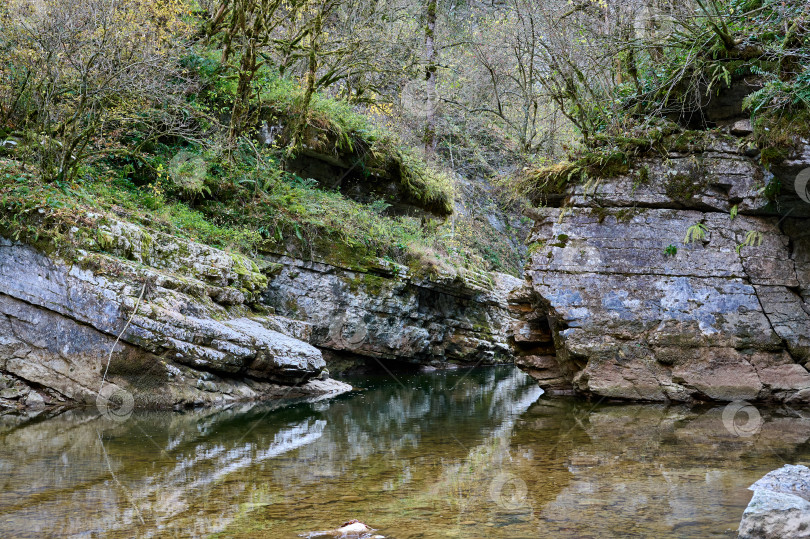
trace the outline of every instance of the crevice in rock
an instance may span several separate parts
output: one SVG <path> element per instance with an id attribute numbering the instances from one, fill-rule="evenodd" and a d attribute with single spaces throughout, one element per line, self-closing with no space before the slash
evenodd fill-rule
<path id="1" fill-rule="evenodd" d="M 574 394 L 573 380 L 576 372 L 581 371 L 583 367 L 573 369 L 563 360 L 564 352 L 563 347 L 559 340 L 559 333 L 566 328 L 566 324 L 554 313 L 550 302 L 527 285 L 511 294 L 509 300 L 509 308 L 516 320 L 512 328 L 512 334 L 509 341 L 515 356 L 515 364 L 522 370 L 534 378 L 542 388 L 552 394 Z"/>
<path id="2" fill-rule="evenodd" d="M 599 271 L 577 271 L 554 269 L 553 273 L 564 275 L 603 275 L 633 277 L 645 276 L 669 278 L 678 278 L 713 279 L 729 281 L 744 281 L 750 284 L 750 281 L 747 275 L 712 275 L 700 274 L 674 273 L 668 274 L 652 272 L 640 272 L 636 273 L 616 271 L 617 272 Z"/>
<path id="3" fill-rule="evenodd" d="M 20 381 L 32 390 L 58 401 L 47 406 L 49 406 L 69 403 L 75 401 L 57 389 L 52 387 L 47 386 L 35 380 L 32 380 L 18 373 L 11 372 L 5 369 L 0 369 L 0 375 L 8 376 Z M 25 342 L 27 341 L 19 340 L 28 346 L 35 348 L 32 344 Z M 65 376 L 61 373 L 55 373 L 63 376 Z"/>
<path id="4" fill-rule="evenodd" d="M 710 206 L 697 206 L 667 202 L 656 203 L 652 202 L 639 201 L 631 203 L 615 202 L 602 203 L 602 201 L 594 201 L 598 203 L 591 205 L 578 204 L 568 205 L 560 205 L 556 206 L 550 205 L 543 206 L 547 208 L 572 210 L 573 209 L 592 209 L 596 208 L 613 209 L 624 209 L 637 208 L 641 210 L 660 210 L 683 211 L 693 211 L 700 212 L 706 215 L 728 215 L 727 211 L 719 210 Z M 739 210 L 738 215 L 742 216 L 759 217 L 779 217 L 778 213 L 774 212 L 768 212 Z"/>

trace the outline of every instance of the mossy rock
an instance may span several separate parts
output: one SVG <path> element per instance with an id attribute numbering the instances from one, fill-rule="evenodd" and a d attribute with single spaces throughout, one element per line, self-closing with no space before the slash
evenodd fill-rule
<path id="1" fill-rule="evenodd" d="M 602 151 L 597 150 L 586 153 L 571 161 L 565 161 L 548 166 L 527 169 L 519 181 L 519 189 L 527 193 L 534 203 L 540 203 L 546 196 L 566 194 L 571 186 L 593 179 L 611 178 L 630 173 L 632 157 L 623 151 L 606 149 Z"/>
<path id="2" fill-rule="evenodd" d="M 703 166 L 700 162 L 696 161 L 689 166 L 686 171 L 681 171 L 670 174 L 665 184 L 665 192 L 668 197 L 678 202 L 686 203 L 691 201 L 706 190 L 710 183 L 710 178 Z"/>

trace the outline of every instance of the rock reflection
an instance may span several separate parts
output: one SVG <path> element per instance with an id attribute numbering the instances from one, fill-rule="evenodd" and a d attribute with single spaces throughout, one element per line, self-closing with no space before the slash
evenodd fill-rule
<path id="1" fill-rule="evenodd" d="M 723 406 L 692 408 L 681 406 L 643 405 L 588 406 L 581 403 L 541 401 L 524 414 L 513 441 L 514 447 L 533 447 L 537 436 L 558 440 L 554 450 L 523 461 L 524 473 L 535 481 L 533 489 L 530 479 L 530 492 L 539 493 L 547 478 L 539 476 L 535 469 L 568 474 L 567 485 L 552 496 L 541 496 L 536 506 L 543 507 L 532 517 L 549 537 L 733 537 L 743 510 L 751 495 L 745 488 L 777 463 L 802 461 L 810 458 L 810 414 L 789 408 L 761 409 L 763 422 L 761 430 L 753 437 L 741 437 L 730 432 L 723 423 Z"/>
<path id="2" fill-rule="evenodd" d="M 409 376 L 405 388 L 390 384 L 390 380 L 370 380 L 366 391 L 333 400 L 300 403 L 278 409 L 265 405 L 241 405 L 225 409 L 185 412 L 138 412 L 126 423 L 106 421 L 93 411 L 69 411 L 52 418 L 21 424 L 7 420 L 0 429 L 0 511 L 4 516 L 0 526 L 3 536 L 36 537 L 45 535 L 164 536 L 203 536 L 220 531 L 239 518 L 265 506 L 287 513 L 290 506 L 306 510 L 307 503 L 369 499 L 382 492 L 397 493 L 422 476 L 421 465 L 413 462 L 426 440 L 433 451 L 437 441 L 459 440 L 453 454 L 462 455 L 465 444 L 476 445 L 487 436 L 487 431 L 511 414 L 512 399 L 528 392 L 533 402 L 541 391 L 516 370 L 489 369 L 470 376 L 460 372 L 454 376 Z M 303 520 L 294 530 L 314 528 Z M 308 521 L 318 521 L 324 515 L 312 515 Z"/>
<path id="3" fill-rule="evenodd" d="M 388 537 L 607 537 L 611 536 L 706 537 L 731 535 L 750 496 L 746 486 L 783 462 L 800 463 L 810 460 L 810 414 L 786 408 L 760 410 L 762 423 L 751 437 L 740 437 L 723 424 L 723 406 L 698 408 L 656 405 L 601 405 L 556 398 L 539 398 L 542 392 L 527 376 L 511 368 L 490 368 L 472 372 L 437 373 L 353 380 L 362 391 L 336 398 L 281 407 L 254 405 L 188 412 L 138 412 L 127 423 L 114 423 L 89 412 L 71 411 L 52 418 L 40 417 L 23 424 L 0 422 L 0 535 L 16 537 L 62 536 L 161 537 L 200 537 L 221 532 L 228 537 L 293 537 L 311 530 L 330 529 L 357 517 Z"/>
<path id="4" fill-rule="evenodd" d="M 307 411 L 288 414 L 286 420 L 269 428 L 250 429 L 270 411 L 266 408 L 244 405 L 216 411 L 211 410 L 186 413 L 140 412 L 126 423 L 111 422 L 90 411 L 70 411 L 49 420 L 9 429 L 0 434 L 0 511 L 5 516 L 0 528 L 4 536 L 31 537 L 86 534 L 159 536 L 175 528 L 181 536 L 200 536 L 216 531 L 229 522 L 234 510 L 218 501 L 223 494 L 230 500 L 251 496 L 255 486 L 248 483 L 229 483 L 228 476 L 318 440 L 323 433 L 327 421 L 310 417 Z M 207 514 L 204 518 L 196 518 L 201 510 Z"/>

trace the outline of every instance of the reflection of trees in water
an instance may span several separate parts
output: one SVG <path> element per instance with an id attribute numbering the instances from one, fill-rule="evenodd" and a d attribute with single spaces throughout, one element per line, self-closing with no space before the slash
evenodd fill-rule
<path id="1" fill-rule="evenodd" d="M 263 405 L 188 412 L 140 412 L 125 423 L 110 423 L 89 412 L 70 411 L 52 419 L 0 431 L 0 509 L 5 519 L 0 528 L 17 535 L 70 534 L 93 531 L 152 534 L 181 530 L 183 535 L 203 535 L 221 529 L 245 511 L 299 496 L 336 476 L 351 484 L 364 464 L 374 472 L 368 478 L 378 484 L 408 476 L 408 464 L 392 474 L 390 462 L 407 461 L 419 456 L 419 447 L 427 430 L 433 439 L 451 434 L 472 444 L 482 439 L 491 425 L 480 417 L 502 418 L 510 413 L 504 395 L 520 395 L 521 386 L 537 389 L 520 374 L 508 370 L 491 369 L 466 376 L 462 373 L 449 376 L 408 376 L 406 389 L 380 383 L 360 394 L 327 401 L 276 409 Z M 36 527 L 32 529 L 31 514 L 36 514 Z"/>
<path id="2" fill-rule="evenodd" d="M 722 406 L 697 408 L 644 405 L 605 406 L 562 399 L 537 399 L 541 390 L 521 373 L 511 369 L 487 369 L 476 372 L 402 376 L 405 387 L 384 379 L 369 379 L 363 391 L 334 399 L 279 408 L 246 405 L 220 410 L 136 413 L 128 423 L 104 422 L 95 414 L 73 411 L 58 417 L 0 431 L 0 512 L 4 514 L 0 535 L 35 536 L 100 531 L 115 535 L 203 535 L 247 522 L 282 520 L 269 534 L 285 535 L 298 525 L 321 529 L 340 524 L 331 520 L 373 513 L 375 525 L 403 539 L 429 525 L 439 534 L 482 535 L 467 525 L 488 525 L 486 536 L 612 536 L 635 530 L 640 534 L 698 536 L 726 526 L 729 514 L 738 521 L 749 483 L 785 460 L 795 461 L 809 458 L 810 419 L 799 412 L 762 410 L 763 427 L 753 438 L 737 438 L 722 426 Z M 420 521 L 419 530 L 401 530 L 402 523 Z"/>
<path id="3" fill-rule="evenodd" d="M 459 371 L 449 375 L 426 375 L 407 377 L 404 388 L 397 386 L 395 391 L 386 383 L 380 386 L 373 384 L 357 397 L 336 400 L 324 415 L 330 426 L 320 443 L 302 449 L 297 454 L 300 460 L 318 463 L 317 468 L 283 466 L 276 469 L 274 476 L 280 484 L 318 487 L 325 478 L 340 477 L 350 461 L 353 471 L 345 478 L 354 485 L 379 486 L 386 482 L 399 488 L 413 480 L 413 459 L 420 459 L 419 466 L 426 467 L 426 461 L 436 462 L 443 458 L 459 458 L 465 455 L 469 448 L 481 443 L 516 411 L 514 406 L 528 396 L 533 402 L 542 392 L 521 373 L 508 369 L 486 369 L 469 375 Z"/>

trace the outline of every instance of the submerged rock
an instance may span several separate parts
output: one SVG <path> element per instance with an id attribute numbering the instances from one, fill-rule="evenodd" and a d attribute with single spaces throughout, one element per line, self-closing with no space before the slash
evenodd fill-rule
<path id="1" fill-rule="evenodd" d="M 384 539 L 383 535 L 373 535 L 374 530 L 365 524 L 355 519 L 353 519 L 343 524 L 341 527 L 331 530 L 313 532 L 302 534 L 299 536 L 308 538 L 327 537 L 359 538 L 366 539 Z"/>
<path id="2" fill-rule="evenodd" d="M 787 465 L 769 473 L 748 488 L 754 492 L 753 498 L 745 510 L 739 529 L 739 538 L 744 539 L 797 539 L 810 537 L 810 468 L 799 465 Z"/>
<path id="3" fill-rule="evenodd" d="M 531 211 L 536 224 L 529 238 L 532 255 L 525 274 L 526 285 L 510 297 L 514 315 L 522 319 L 514 328 L 513 345 L 519 357 L 516 362 L 550 391 L 645 401 L 762 400 L 810 402 L 810 267 L 809 204 L 800 205 L 786 187 L 778 205 L 786 215 L 775 214 L 760 190 L 769 173 L 727 141 L 719 139 L 699 152 L 638 160 L 628 174 L 569 189 L 566 208 L 544 207 Z M 780 180 L 783 186 L 793 183 L 790 174 L 800 167 L 794 163 Z M 803 164 L 810 166 L 809 154 Z"/>

